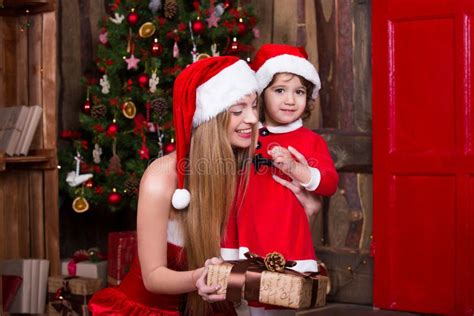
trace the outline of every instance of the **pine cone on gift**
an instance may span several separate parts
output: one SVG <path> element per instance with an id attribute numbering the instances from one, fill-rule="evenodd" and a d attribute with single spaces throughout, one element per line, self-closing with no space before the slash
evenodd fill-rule
<path id="1" fill-rule="evenodd" d="M 165 115 L 168 109 L 168 103 L 166 99 L 164 98 L 158 98 L 151 101 L 151 108 L 156 112 L 159 117 L 161 117 Z"/>
<path id="2" fill-rule="evenodd" d="M 135 178 L 131 178 L 126 181 L 125 186 L 126 194 L 131 197 L 137 194 L 138 192 L 138 188 L 139 184 L 137 179 Z"/>
<path id="3" fill-rule="evenodd" d="M 176 0 L 166 0 L 164 7 L 164 14 L 166 18 L 171 19 L 176 15 L 177 9 L 177 4 Z"/>
<path id="4" fill-rule="evenodd" d="M 107 111 L 105 105 L 101 104 L 97 105 L 96 105 L 91 108 L 91 116 L 94 118 L 99 119 L 105 116 Z"/>
<path id="5" fill-rule="evenodd" d="M 267 254 L 264 260 L 265 265 L 268 271 L 275 272 L 283 272 L 286 263 L 285 259 L 283 255 L 277 252 L 273 252 Z"/>

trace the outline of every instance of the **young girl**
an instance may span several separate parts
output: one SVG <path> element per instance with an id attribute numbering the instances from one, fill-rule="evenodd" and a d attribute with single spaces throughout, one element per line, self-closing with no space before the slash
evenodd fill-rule
<path id="1" fill-rule="evenodd" d="M 174 85 L 173 106 L 173 117 L 176 135 L 176 152 L 155 160 L 147 169 L 140 183 L 137 220 L 138 257 L 124 281 L 117 288 L 107 288 L 95 294 L 89 303 L 89 307 L 94 315 L 180 315 L 186 310 L 187 315 L 205 315 L 218 314 L 217 309 L 208 303 L 223 299 L 215 294 L 216 288 L 207 286 L 201 281 L 206 272 L 205 265 L 220 262 L 214 258 L 221 254 L 221 240 L 225 233 L 228 214 L 236 192 L 242 188 L 245 181 L 245 172 L 238 179 L 238 172 L 248 170 L 246 162 L 250 161 L 249 149 L 255 146 L 257 115 L 257 84 L 254 73 L 244 61 L 229 56 L 204 59 L 189 66 L 177 78 Z M 225 249 L 222 254 L 224 259 L 237 259 L 238 249 Z M 220 315 L 235 315 L 233 307 L 221 302 Z"/>
<path id="2" fill-rule="evenodd" d="M 304 190 L 310 191 L 317 195 L 330 196 L 335 192 L 338 182 L 338 176 L 326 144 L 322 137 L 302 126 L 302 119 L 310 114 L 308 101 L 316 97 L 321 84 L 316 69 L 307 59 L 307 55 L 304 49 L 287 45 L 265 44 L 258 51 L 252 66 L 256 73 L 260 93 L 263 100 L 262 109 L 263 124 L 260 130 L 254 162 L 254 169 L 251 173 L 246 195 L 238 216 L 238 230 L 240 254 L 250 251 L 264 257 L 269 253 L 275 251 L 281 253 L 286 260 L 293 260 L 298 263 L 292 269 L 301 272 L 317 272 L 318 268 L 307 216 L 304 209 L 291 190 L 279 183 L 284 179 Z M 250 302 L 252 315 L 272 315 L 293 314 L 292 311 L 281 310 L 269 311 L 270 307 L 266 307 Z"/>

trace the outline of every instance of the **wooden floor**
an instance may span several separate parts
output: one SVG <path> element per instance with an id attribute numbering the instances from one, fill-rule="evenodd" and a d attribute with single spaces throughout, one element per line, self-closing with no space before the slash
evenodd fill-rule
<path id="1" fill-rule="evenodd" d="M 417 316 L 422 314 L 413 313 L 383 310 L 371 306 L 348 304 L 334 303 L 330 303 L 324 307 L 308 310 L 302 310 L 297 312 L 296 315 L 299 316 L 347 316 L 347 315 L 354 316 L 364 316 L 368 315 L 381 316 Z M 249 316 L 248 310 L 246 305 L 242 304 L 238 310 L 238 316 Z"/>
<path id="2" fill-rule="evenodd" d="M 334 303 L 330 303 L 324 307 L 311 310 L 297 312 L 297 315 L 312 316 L 344 316 L 348 315 L 353 316 L 363 316 L 367 315 L 382 316 L 416 316 L 421 314 L 414 313 L 393 311 L 383 310 L 369 306 L 348 304 Z"/>

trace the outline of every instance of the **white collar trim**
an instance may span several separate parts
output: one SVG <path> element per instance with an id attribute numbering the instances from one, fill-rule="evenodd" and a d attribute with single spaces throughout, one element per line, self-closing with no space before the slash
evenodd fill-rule
<path id="1" fill-rule="evenodd" d="M 291 132 L 303 126 L 302 120 L 301 118 L 299 119 L 286 125 L 274 126 L 265 126 L 268 130 L 270 132 L 276 134 Z"/>

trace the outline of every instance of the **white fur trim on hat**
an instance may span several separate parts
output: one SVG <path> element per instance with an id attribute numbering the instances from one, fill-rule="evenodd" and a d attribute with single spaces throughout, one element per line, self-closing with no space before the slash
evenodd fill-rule
<path id="1" fill-rule="evenodd" d="M 193 128 L 213 118 L 226 110 L 233 104 L 246 95 L 257 91 L 258 87 L 254 72 L 250 68 L 245 61 L 240 60 L 227 67 L 197 88 L 196 99 L 196 109 L 193 118 Z"/>
<path id="2" fill-rule="evenodd" d="M 183 209 L 187 207 L 189 205 L 190 201 L 190 193 L 188 190 L 184 189 L 176 189 L 172 197 L 172 204 L 175 209 Z"/>
<path id="3" fill-rule="evenodd" d="M 316 98 L 321 85 L 319 76 L 314 66 L 307 60 L 301 57 L 287 54 L 283 54 L 269 59 L 257 70 L 256 75 L 259 88 L 258 92 L 262 93 L 265 88 L 269 85 L 275 74 L 284 72 L 293 73 L 300 76 L 313 83 L 315 86 L 312 93 L 312 98 Z"/>

